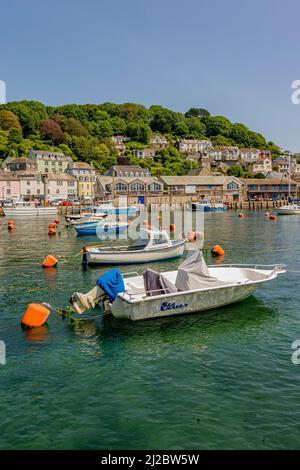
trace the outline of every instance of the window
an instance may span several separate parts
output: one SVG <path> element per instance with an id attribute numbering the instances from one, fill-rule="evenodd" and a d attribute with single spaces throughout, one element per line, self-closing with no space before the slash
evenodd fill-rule
<path id="1" fill-rule="evenodd" d="M 115 186 L 115 190 L 118 192 L 123 192 L 127 190 L 127 186 L 126 184 L 122 182 L 118 182 Z"/>
<path id="2" fill-rule="evenodd" d="M 68 181 L 68 186 L 74 186 L 74 181 Z"/>
<path id="3" fill-rule="evenodd" d="M 40 195 L 40 189 L 37 189 L 37 194 Z"/>
<path id="4" fill-rule="evenodd" d="M 30 181 L 27 181 L 27 185 L 30 185 Z"/>
<path id="5" fill-rule="evenodd" d="M 148 186 L 148 190 L 151 191 L 160 191 L 161 189 L 161 185 L 159 183 L 155 182 L 151 183 Z"/>
<path id="6" fill-rule="evenodd" d="M 60 192 L 60 190 L 58 189 L 56 189 L 56 194 L 59 194 Z"/>
<path id="7" fill-rule="evenodd" d="M 58 179 L 57 184 L 58 186 L 62 186 L 63 185 L 63 181 L 59 180 Z"/>
<path id="8" fill-rule="evenodd" d="M 6 194 L 9 195 L 11 194 L 11 190 L 7 188 L 6 190 Z"/>
<path id="9" fill-rule="evenodd" d="M 138 192 L 144 191 L 145 187 L 141 182 L 136 182 L 131 185 L 131 191 Z"/>
<path id="10" fill-rule="evenodd" d="M 227 189 L 230 190 L 234 190 L 238 189 L 238 185 L 235 181 L 231 181 L 227 186 Z"/>
<path id="11" fill-rule="evenodd" d="M 6 186 L 9 187 L 11 186 L 11 182 L 9 181 L 7 181 Z"/>
<path id="12" fill-rule="evenodd" d="M 31 194 L 30 190 L 27 190 L 27 195 L 30 195 Z"/>

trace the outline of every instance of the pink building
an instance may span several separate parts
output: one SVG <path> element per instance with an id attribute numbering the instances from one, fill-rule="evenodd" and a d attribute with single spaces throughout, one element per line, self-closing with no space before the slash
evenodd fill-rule
<path id="1" fill-rule="evenodd" d="M 18 178 L 14 176 L 7 172 L 1 172 L 0 175 L 0 200 L 2 201 L 6 199 L 14 198 L 15 199 L 19 199 L 20 197 L 20 183 Z"/>

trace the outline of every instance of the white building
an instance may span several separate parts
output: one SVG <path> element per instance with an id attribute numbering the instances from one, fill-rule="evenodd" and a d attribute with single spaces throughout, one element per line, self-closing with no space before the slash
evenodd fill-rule
<path id="1" fill-rule="evenodd" d="M 152 135 L 149 142 L 153 147 L 160 148 L 164 148 L 169 146 L 169 142 L 168 141 L 164 136 L 158 135 Z"/>
<path id="2" fill-rule="evenodd" d="M 182 153 L 194 153 L 203 152 L 208 149 L 212 147 L 212 142 L 209 140 L 186 139 L 185 139 L 180 139 L 177 143 L 178 150 Z"/>
<path id="3" fill-rule="evenodd" d="M 135 149 L 134 148 L 133 153 L 136 158 L 153 158 L 155 155 L 156 149 L 152 148 L 148 147 L 150 148 L 139 149 Z"/>
<path id="4" fill-rule="evenodd" d="M 252 171 L 254 174 L 257 173 L 263 173 L 267 174 L 267 173 L 272 171 L 272 159 L 269 157 L 264 157 L 266 158 L 261 158 L 257 161 L 253 163 L 252 167 Z"/>

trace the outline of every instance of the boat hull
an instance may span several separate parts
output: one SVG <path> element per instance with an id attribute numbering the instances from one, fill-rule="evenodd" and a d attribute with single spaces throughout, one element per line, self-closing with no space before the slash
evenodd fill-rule
<path id="1" fill-rule="evenodd" d="M 211 289 L 200 292 L 196 292 L 176 293 L 165 298 L 146 298 L 143 302 L 134 304 L 129 303 L 118 297 L 114 303 L 109 305 L 112 315 L 117 318 L 127 318 L 133 321 L 144 320 L 152 318 L 165 317 L 186 314 L 208 310 L 220 307 L 241 301 L 252 295 L 260 285 L 259 283 L 249 285 L 235 286 L 230 287 L 226 286 L 219 288 L 217 292 Z"/>
<path id="2" fill-rule="evenodd" d="M 114 252 L 110 251 L 106 252 L 99 252 L 87 251 L 86 255 L 86 259 L 89 264 L 133 264 L 153 262 L 166 260 L 178 257 L 183 255 L 184 250 L 185 246 L 185 240 L 181 243 L 168 248 L 152 250 L 147 250 L 119 252 Z"/>
<path id="3" fill-rule="evenodd" d="M 79 227 L 81 226 L 76 226 L 75 228 L 77 232 L 78 235 L 91 235 L 93 236 L 109 234 L 116 234 L 123 233 L 127 230 L 128 226 L 128 225 L 117 226 L 105 227 L 98 227 L 91 224 L 93 226 L 89 227 L 87 226 L 83 228 Z"/>
<path id="4" fill-rule="evenodd" d="M 55 207 L 36 207 L 38 208 L 32 207 L 23 207 L 21 208 L 3 208 L 4 215 L 7 216 L 11 217 L 20 216 L 53 216 L 57 215 L 57 208 Z"/>
<path id="5" fill-rule="evenodd" d="M 277 209 L 277 214 L 280 215 L 300 215 L 300 209 Z"/>

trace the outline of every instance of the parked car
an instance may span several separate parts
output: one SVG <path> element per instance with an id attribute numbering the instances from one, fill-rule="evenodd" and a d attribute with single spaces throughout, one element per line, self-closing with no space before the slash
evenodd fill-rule
<path id="1" fill-rule="evenodd" d="M 60 205 L 65 206 L 72 206 L 72 203 L 68 200 L 63 200 Z"/>

